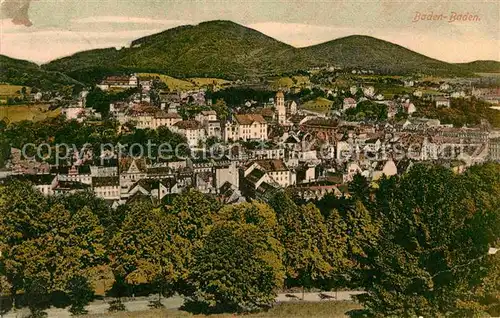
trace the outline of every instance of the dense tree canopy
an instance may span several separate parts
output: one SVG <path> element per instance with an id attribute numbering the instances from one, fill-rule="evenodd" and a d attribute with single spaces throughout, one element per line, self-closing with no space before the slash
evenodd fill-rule
<path id="1" fill-rule="evenodd" d="M 455 98 L 451 99 L 450 108 L 444 107 L 436 107 L 433 101 L 416 101 L 417 113 L 414 115 L 430 118 L 434 118 L 438 119 L 445 124 L 452 124 L 456 127 L 469 126 L 474 126 L 480 124 L 482 120 L 486 120 L 494 127 L 500 127 L 500 111 L 491 108 L 492 105 L 486 102 L 473 97 L 469 99 L 459 98 Z"/>
<path id="2" fill-rule="evenodd" d="M 328 195 L 315 204 L 297 204 L 288 192 L 278 193 L 267 203 L 255 201 L 234 205 L 222 205 L 214 197 L 190 189 L 164 202 L 141 201 L 112 210 L 105 202 L 86 192 L 45 198 L 28 183 L 12 181 L 0 187 L 0 277 L 8 286 L 11 295 L 24 294 L 33 314 L 41 315 L 52 293 L 66 293 L 73 313 L 82 313 L 86 303 L 91 300 L 96 279 L 109 271 L 114 278 L 114 295 L 125 296 L 140 290 L 161 295 L 176 293 L 186 296 L 186 309 L 198 312 L 245 312 L 271 307 L 278 291 L 285 287 L 313 287 L 329 290 L 336 288 L 363 289 L 366 293 L 359 296 L 364 315 L 376 317 L 449 316 L 466 317 L 488 313 L 498 316 L 500 308 L 500 255 L 487 255 L 488 248 L 500 246 L 500 164 L 491 163 L 471 167 L 461 175 L 444 168 L 427 164 L 416 164 L 407 174 L 380 179 L 375 187 L 358 175 L 350 184 L 347 196 Z"/>
<path id="3" fill-rule="evenodd" d="M 498 244 L 500 236 L 500 189 L 498 165 L 488 165 L 473 168 L 464 175 L 455 175 L 450 171 L 436 166 L 418 165 L 407 174 L 381 181 L 374 204 L 374 212 L 381 224 L 377 244 L 367 245 L 367 256 L 364 264 L 365 286 L 366 294 L 359 297 L 371 315 L 380 316 L 401 316 L 474 315 L 482 308 L 479 299 L 469 292 L 495 271 L 498 276 L 498 267 L 493 266 L 487 255 L 488 247 Z M 492 172 L 491 176 L 483 178 L 487 172 Z M 492 286 L 484 287 L 491 291 Z"/>
<path id="4" fill-rule="evenodd" d="M 190 292 L 186 293 L 188 302 L 186 306 L 196 311 L 211 312 L 240 312 L 253 311 L 271 306 L 274 302 L 278 288 L 282 286 L 284 275 L 284 269 L 282 263 L 282 247 L 278 240 L 273 236 L 276 229 L 276 221 L 273 211 L 265 204 L 243 204 L 235 207 L 229 207 L 221 212 L 220 220 L 212 226 L 202 245 L 194 250 L 194 260 L 189 276 L 189 280 L 192 285 Z"/>

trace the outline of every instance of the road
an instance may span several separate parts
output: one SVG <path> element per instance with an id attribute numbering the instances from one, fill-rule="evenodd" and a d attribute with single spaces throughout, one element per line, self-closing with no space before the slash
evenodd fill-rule
<path id="1" fill-rule="evenodd" d="M 351 300 L 353 295 L 361 294 L 361 291 L 340 291 L 338 292 L 333 292 L 315 293 L 309 292 L 304 294 L 304 300 L 302 300 L 302 293 L 277 294 L 276 303 L 293 302 L 299 302 L 303 301 L 308 302 L 333 301 L 342 301 Z M 149 301 L 155 299 L 154 297 L 149 298 L 141 297 L 142 298 L 130 299 L 123 302 L 127 310 L 128 311 L 133 312 L 149 310 Z M 100 301 L 94 301 L 86 307 L 90 315 L 91 314 L 102 314 L 107 313 L 109 306 L 108 302 Z M 169 297 L 162 300 L 163 305 L 168 309 L 178 309 L 183 303 L 183 298 L 179 296 Z M 71 318 L 71 315 L 67 309 L 52 308 L 51 308 L 46 311 L 49 318 Z M 4 315 L 3 318 L 21 318 L 28 317 L 30 312 L 27 308 L 14 312 L 10 312 Z"/>

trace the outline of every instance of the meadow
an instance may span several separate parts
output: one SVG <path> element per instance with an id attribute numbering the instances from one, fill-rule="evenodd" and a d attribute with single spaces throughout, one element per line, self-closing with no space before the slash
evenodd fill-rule
<path id="1" fill-rule="evenodd" d="M 24 120 L 37 121 L 41 121 L 45 119 L 50 118 L 56 117 L 61 114 L 60 108 L 53 110 L 49 110 L 49 105 L 2 105 L 0 107 L 0 120 L 7 120 L 9 123 L 22 121 Z"/>

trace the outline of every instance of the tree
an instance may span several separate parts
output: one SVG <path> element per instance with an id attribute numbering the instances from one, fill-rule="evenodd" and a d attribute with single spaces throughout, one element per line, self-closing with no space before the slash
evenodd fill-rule
<path id="1" fill-rule="evenodd" d="M 360 200 L 363 204 L 367 205 L 369 201 L 371 196 L 370 195 L 371 191 L 370 190 L 370 185 L 368 181 L 365 177 L 358 173 L 358 174 L 354 175 L 353 179 L 348 185 L 349 193 L 351 197 L 355 200 Z"/>
<path id="2" fill-rule="evenodd" d="M 175 233 L 193 242 L 201 238 L 205 229 L 208 225 L 212 224 L 214 215 L 221 207 L 220 203 L 213 198 L 198 191 L 190 189 L 182 193 L 175 198 L 172 204 L 166 212 L 175 224 L 176 224 Z"/>
<path id="3" fill-rule="evenodd" d="M 206 234 L 201 242 L 193 248 L 193 261 L 190 267 L 187 286 L 183 292 L 187 299 L 187 309 L 199 312 L 240 312 L 256 310 L 271 305 L 274 301 L 276 289 L 282 285 L 284 277 L 284 269 L 282 261 L 283 248 L 276 236 L 278 225 L 274 211 L 266 204 L 253 202 L 236 205 L 230 205 L 223 208 L 214 215 L 213 219 L 215 223 L 205 229 Z"/>
<path id="4" fill-rule="evenodd" d="M 234 221 L 227 221 L 215 224 L 203 242 L 202 246 L 196 249 L 194 253 L 194 262 L 189 276 L 189 280 L 193 286 L 191 292 L 186 294 L 187 298 L 186 308 L 198 312 L 248 312 L 270 307 L 275 301 L 276 291 L 281 285 L 283 277 L 283 271 L 277 270 L 278 266 L 275 262 L 281 259 L 275 251 L 275 247 L 269 244 L 269 240 L 259 227 L 253 224 L 241 223 Z"/>
<path id="5" fill-rule="evenodd" d="M 488 247 L 499 242 L 500 232 L 499 188 L 498 173 L 493 177 L 487 177 L 492 183 L 481 181 L 479 176 L 485 176 L 494 171 L 489 167 L 477 168 L 481 173 L 473 170 L 463 176 L 455 175 L 445 168 L 427 165 L 417 165 L 411 169 L 409 173 L 399 177 L 391 177 L 380 182 L 373 208 L 381 223 L 380 234 L 374 244 L 368 244 L 363 247 L 366 254 L 363 270 L 366 294 L 358 296 L 369 316 L 437 316 L 441 315 L 474 316 L 482 309 L 480 301 L 481 296 L 472 296 L 471 290 L 478 291 L 485 286 L 484 279 L 497 268 L 493 266 L 487 253 Z"/>
<path id="6" fill-rule="evenodd" d="M 352 272 L 355 267 L 355 262 L 350 256 L 347 242 L 349 237 L 347 224 L 336 209 L 332 209 L 329 213 L 325 221 L 325 225 L 327 229 L 327 249 L 324 255 L 325 259 L 330 265 L 332 269 L 328 276 L 323 279 L 319 282 L 322 288 L 326 290 L 331 290 L 332 288 L 347 287 L 352 287 Z"/>
<path id="7" fill-rule="evenodd" d="M 49 295 L 48 282 L 44 278 L 38 277 L 28 277 L 24 282 L 23 286 L 25 293 L 24 295 L 29 309 L 30 309 L 31 315 L 30 317 L 35 318 L 42 318 L 47 316 L 47 313 L 43 310 L 47 308 L 49 299 Z"/>
<path id="8" fill-rule="evenodd" d="M 165 216 L 161 210 L 146 202 L 139 202 L 132 206 L 123 223 L 121 228 L 116 234 L 110 243 L 111 265 L 117 277 L 129 285 L 152 285 L 160 296 L 172 292 L 166 289 L 176 281 L 179 272 L 177 262 L 181 262 L 179 251 L 172 248 Z"/>
<path id="9" fill-rule="evenodd" d="M 95 216 L 89 209 L 84 208 L 72 214 L 61 204 L 54 204 L 49 208 L 46 199 L 28 183 L 13 182 L 0 190 L 0 227 L 3 234 L 0 238 L 2 247 L 1 269 L 12 287 L 11 294 L 15 297 L 17 290 L 26 288 L 25 284 L 43 280 L 47 292 L 64 291 L 68 280 L 75 275 L 89 276 L 93 268 L 105 262 L 103 239 L 103 230 Z"/>
<path id="10" fill-rule="evenodd" d="M 225 121 L 229 114 L 229 110 L 225 101 L 223 100 L 225 99 L 216 99 L 218 100 L 214 103 L 212 107 L 216 112 L 220 120 Z"/>
<path id="11" fill-rule="evenodd" d="M 113 210 L 111 208 L 104 200 L 95 196 L 95 194 L 89 191 L 79 192 L 71 194 L 62 195 L 62 196 L 49 197 L 49 205 L 57 204 L 61 204 L 73 215 L 85 208 L 87 208 L 98 219 L 98 223 L 104 227 L 106 240 L 109 240 L 114 233 L 119 229 L 124 218 L 124 215 L 121 209 Z"/>
<path id="12" fill-rule="evenodd" d="M 39 216 L 46 207 L 45 198 L 28 183 L 23 183 L 15 181 L 5 186 L 0 188 L 0 234 L 0 246 L 2 249 L 2 256 L 0 259 L 0 268 L 12 287 L 11 293 L 14 298 L 18 289 L 22 288 L 24 277 L 24 271 L 18 269 L 18 261 L 14 255 L 22 249 L 21 245 L 26 244 L 36 237 L 40 230 Z"/>
<path id="13" fill-rule="evenodd" d="M 287 285 L 292 286 L 301 286 L 305 288 L 309 288 L 313 286 L 315 281 L 326 278 L 331 271 L 332 268 L 325 258 L 327 249 L 327 229 L 324 223 L 324 219 L 320 212 L 314 205 L 310 204 L 298 207 L 286 193 L 280 192 L 273 197 L 270 202 L 276 213 L 279 226 L 279 238 L 285 249 L 284 262 L 287 274 Z"/>
<path id="14" fill-rule="evenodd" d="M 109 113 L 109 106 L 111 102 L 111 99 L 109 95 L 98 88 L 94 88 L 96 89 L 91 90 L 87 96 L 86 98 L 86 102 L 87 106 L 92 108 L 99 112 L 105 116 Z"/>
<path id="15" fill-rule="evenodd" d="M 94 291 L 93 287 L 89 282 L 87 278 L 82 276 L 75 276 L 67 282 L 66 289 L 71 303 L 71 307 L 69 311 L 74 315 L 82 315 L 87 313 L 87 310 L 85 310 L 85 306 L 93 300 L 94 296 Z"/>

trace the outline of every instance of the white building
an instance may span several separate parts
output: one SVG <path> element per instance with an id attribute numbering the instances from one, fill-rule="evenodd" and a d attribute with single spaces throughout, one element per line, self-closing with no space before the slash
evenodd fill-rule
<path id="1" fill-rule="evenodd" d="M 94 192 L 96 196 L 105 200 L 120 200 L 120 182 L 119 177 L 92 177 L 92 185 Z"/>
<path id="2" fill-rule="evenodd" d="M 375 94 L 375 88 L 373 86 L 369 86 L 367 87 L 363 87 L 363 92 L 364 96 L 368 97 L 369 98 L 373 98 Z"/>
<path id="3" fill-rule="evenodd" d="M 99 119 L 101 118 L 101 114 L 96 112 L 94 109 L 90 108 L 86 108 L 82 106 L 69 106 L 71 107 L 66 107 L 61 109 L 61 114 L 65 116 L 67 120 L 76 120 L 79 122 L 83 122 L 85 119 L 90 118 L 95 118 Z"/>
<path id="4" fill-rule="evenodd" d="M 138 80 L 137 76 L 133 75 L 131 76 L 110 76 L 108 77 L 99 84 L 97 85 L 101 90 L 106 91 L 113 88 L 118 89 L 128 89 L 138 87 Z"/>
<path id="5" fill-rule="evenodd" d="M 268 125 L 266 121 L 261 114 L 238 114 L 234 116 L 234 121 L 226 125 L 224 132 L 224 141 L 232 140 L 236 141 L 237 140 L 267 140 L 268 132 Z"/>
<path id="6" fill-rule="evenodd" d="M 355 99 L 351 98 L 345 98 L 343 101 L 343 111 L 346 111 L 347 109 L 354 108 L 357 106 L 357 103 Z"/>
<path id="7" fill-rule="evenodd" d="M 182 120 L 181 116 L 176 113 L 168 113 L 163 111 L 159 111 L 154 113 L 146 112 L 136 113 L 119 118 L 120 123 L 130 122 L 134 122 L 137 129 L 157 129 L 161 126 L 165 126 L 169 128 L 173 127 L 174 125 Z"/>
<path id="8" fill-rule="evenodd" d="M 173 125 L 172 131 L 176 132 L 186 137 L 189 147 L 195 147 L 197 146 L 206 139 L 205 129 L 204 129 L 199 121 L 193 120 L 187 120 L 185 121 L 180 121 Z"/>
<path id="9" fill-rule="evenodd" d="M 278 117 L 278 122 L 281 126 L 282 125 L 286 124 L 286 115 L 285 98 L 284 94 L 282 91 L 278 91 L 276 95 L 276 100 L 275 104 L 276 110 Z"/>
<path id="10" fill-rule="evenodd" d="M 203 111 L 200 113 L 196 115 L 195 120 L 199 121 L 203 126 L 205 126 L 207 122 L 214 121 L 218 120 L 217 119 L 217 114 L 215 111 L 211 110 L 209 111 Z"/>
<path id="11" fill-rule="evenodd" d="M 254 171 L 258 171 L 261 173 L 257 174 L 263 182 L 279 184 L 278 185 L 284 188 L 296 184 L 296 173 L 287 167 L 283 160 L 271 159 L 273 160 L 258 160 L 247 165 L 244 171 L 244 177 L 249 177 Z"/>
<path id="12" fill-rule="evenodd" d="M 437 107 L 450 107 L 450 99 L 445 97 L 439 96 L 434 98 L 436 106 Z"/>

